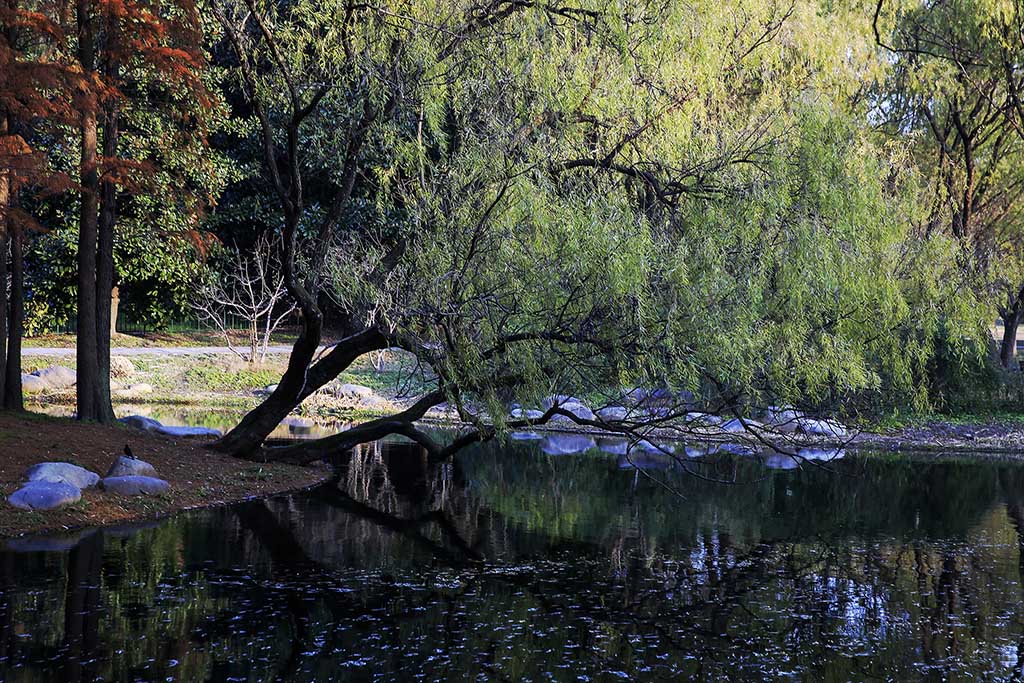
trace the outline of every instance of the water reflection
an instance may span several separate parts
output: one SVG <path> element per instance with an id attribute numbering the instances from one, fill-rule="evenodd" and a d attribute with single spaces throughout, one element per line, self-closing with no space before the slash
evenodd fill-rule
<path id="1" fill-rule="evenodd" d="M 305 494 L 199 512 L 152 524 L 9 542 L 0 557 L 0 677 L 7 681 L 78 680 L 628 680 L 725 679 L 899 680 L 1012 679 L 1020 674 L 1024 644 L 1022 627 L 1024 468 L 1014 465 L 847 456 L 824 467 L 770 471 L 752 460 L 721 455 L 692 465 L 703 480 L 669 466 L 622 470 L 619 455 L 544 453 L 535 441 L 469 451 L 447 465 L 431 466 L 421 449 L 394 443 L 360 447 L 330 485 Z M 739 486 L 708 483 L 730 477 L 750 483 Z"/>

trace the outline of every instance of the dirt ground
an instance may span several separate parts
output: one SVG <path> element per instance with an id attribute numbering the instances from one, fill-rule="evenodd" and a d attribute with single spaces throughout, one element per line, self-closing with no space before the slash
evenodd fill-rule
<path id="1" fill-rule="evenodd" d="M 326 470 L 278 464 L 256 464 L 217 454 L 205 448 L 206 437 L 173 437 L 144 433 L 119 424 L 111 426 L 78 423 L 69 419 L 24 413 L 0 415 L 0 539 L 31 532 L 53 531 L 160 517 L 176 511 L 227 503 L 312 486 L 328 477 Z M 160 477 L 170 482 L 170 492 L 157 496 L 124 497 L 104 492 L 97 487 L 86 489 L 78 503 L 54 511 L 23 511 L 6 504 L 6 497 L 22 485 L 26 469 L 36 463 L 47 461 L 71 462 L 103 475 L 128 443 L 136 456 L 152 464 Z"/>

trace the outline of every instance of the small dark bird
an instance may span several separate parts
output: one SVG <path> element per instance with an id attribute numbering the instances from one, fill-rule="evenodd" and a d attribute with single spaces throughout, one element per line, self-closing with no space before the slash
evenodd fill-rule
<path id="1" fill-rule="evenodd" d="M 126 444 L 124 447 L 124 454 L 129 458 L 133 459 L 137 459 L 135 455 L 133 453 L 129 445 Z"/>

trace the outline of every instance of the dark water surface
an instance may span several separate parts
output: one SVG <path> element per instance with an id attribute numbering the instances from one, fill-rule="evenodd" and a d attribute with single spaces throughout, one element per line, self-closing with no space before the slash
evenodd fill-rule
<path id="1" fill-rule="evenodd" d="M 186 514 L 144 527 L 110 529 L 10 542 L 0 554 L 0 679 L 7 681 L 274 681 L 337 681 L 1008 680 L 1019 679 L 1024 656 L 1024 590 L 1021 540 L 1024 526 L 1024 467 L 1016 464 L 848 455 L 825 466 L 769 470 L 744 457 L 718 456 L 695 470 L 705 477 L 742 479 L 743 485 L 714 484 L 647 458 L 644 472 L 622 467 L 619 458 L 596 451 L 558 456 L 544 454 L 537 443 L 514 443 L 464 452 L 452 464 L 428 469 L 419 450 L 404 444 L 378 444 L 358 450 L 335 484 L 307 493 Z"/>

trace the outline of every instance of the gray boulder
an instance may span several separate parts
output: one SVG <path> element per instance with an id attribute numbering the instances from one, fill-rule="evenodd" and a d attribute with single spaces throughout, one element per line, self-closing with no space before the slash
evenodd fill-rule
<path id="1" fill-rule="evenodd" d="M 582 452 L 594 448 L 596 444 L 593 438 L 571 434 L 553 434 L 544 438 L 541 444 L 541 450 L 548 455 L 564 455 Z"/>
<path id="2" fill-rule="evenodd" d="M 124 356 L 113 355 L 110 359 L 110 373 L 112 377 L 118 378 L 122 378 L 130 376 L 134 374 L 136 370 L 135 366 L 130 359 Z"/>
<path id="3" fill-rule="evenodd" d="M 160 422 L 154 419 L 139 415 L 131 415 L 119 419 L 118 421 L 130 427 L 144 431 L 153 431 L 162 426 Z"/>
<path id="4" fill-rule="evenodd" d="M 339 398 L 362 399 L 368 397 L 373 396 L 375 392 L 371 388 L 361 385 L 349 383 L 342 383 L 331 387 L 330 391 L 334 396 Z"/>
<path id="5" fill-rule="evenodd" d="M 722 420 L 719 416 L 711 414 L 699 412 L 688 412 L 685 417 L 685 421 L 688 426 L 713 426 L 721 424 Z"/>
<path id="6" fill-rule="evenodd" d="M 544 411 L 515 407 L 510 412 L 510 416 L 514 419 L 538 420 L 544 416 Z"/>
<path id="7" fill-rule="evenodd" d="M 63 482 L 80 489 L 87 488 L 95 485 L 100 479 L 99 475 L 82 467 L 66 462 L 44 462 L 31 466 L 26 472 L 26 481 Z"/>
<path id="8" fill-rule="evenodd" d="M 846 427 L 837 421 L 824 419 L 801 418 L 797 421 L 796 430 L 798 433 L 835 438 L 845 438 L 848 434 Z"/>
<path id="9" fill-rule="evenodd" d="M 163 493 L 169 490 L 169 483 L 162 479 L 146 476 L 117 476 L 104 478 L 101 482 L 101 487 L 108 492 L 120 495 L 153 495 Z"/>
<path id="10" fill-rule="evenodd" d="M 191 426 L 175 426 L 161 425 L 153 430 L 158 433 L 173 436 L 183 437 L 194 436 L 209 436 L 218 437 L 222 436 L 221 430 L 207 427 Z"/>
<path id="11" fill-rule="evenodd" d="M 570 413 L 577 418 L 583 420 L 594 420 L 596 415 L 584 404 L 576 402 L 568 402 L 557 405 L 560 409 Z M 556 415 L 552 420 L 559 421 L 572 421 L 571 418 L 565 415 Z"/>
<path id="12" fill-rule="evenodd" d="M 125 456 L 119 456 L 110 467 L 105 477 L 138 476 L 156 477 L 156 470 L 150 463 L 134 458 L 129 458 Z"/>
<path id="13" fill-rule="evenodd" d="M 766 410 L 765 419 L 766 424 L 774 430 L 783 433 L 791 433 L 797 430 L 800 420 L 804 418 L 803 413 L 792 408 L 784 406 L 785 407 L 770 407 Z"/>
<path id="14" fill-rule="evenodd" d="M 551 395 L 542 400 L 542 405 L 545 410 L 550 409 L 553 405 L 574 404 L 584 405 L 584 403 L 581 399 L 567 395 Z"/>
<path id="15" fill-rule="evenodd" d="M 213 436 L 218 437 L 222 435 L 221 431 L 215 428 L 187 426 L 173 426 L 165 425 L 154 419 L 137 415 L 133 415 L 118 419 L 122 423 L 134 428 L 149 432 L 153 432 L 171 436 Z"/>
<path id="16" fill-rule="evenodd" d="M 605 421 L 620 421 L 625 419 L 629 416 L 630 412 L 627 408 L 618 406 L 611 406 L 601 408 L 596 411 L 596 415 Z"/>
<path id="17" fill-rule="evenodd" d="M 40 481 L 29 481 L 21 488 L 10 495 L 7 500 L 12 506 L 26 510 L 46 510 L 55 509 L 78 501 L 81 497 L 80 489 L 63 481 Z"/>
<path id="18" fill-rule="evenodd" d="M 38 370 L 34 371 L 31 375 L 41 378 L 50 388 L 59 390 L 71 387 L 77 383 L 76 371 L 63 366 L 51 366 Z"/>
<path id="19" fill-rule="evenodd" d="M 747 430 L 743 422 L 737 418 L 732 418 L 721 424 L 721 429 L 727 432 L 734 433 L 743 432 Z"/>
<path id="20" fill-rule="evenodd" d="M 23 392 L 30 394 L 41 393 L 50 390 L 51 388 L 45 380 L 35 375 L 29 374 L 21 374 Z"/>

